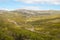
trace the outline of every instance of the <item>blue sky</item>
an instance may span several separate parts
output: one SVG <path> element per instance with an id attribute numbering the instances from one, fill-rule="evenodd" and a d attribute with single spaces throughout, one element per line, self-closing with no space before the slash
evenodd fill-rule
<path id="1" fill-rule="evenodd" d="M 19 9 L 23 9 L 36 10 L 60 10 L 60 0 L 0 0 L 0 9 L 12 10 Z"/>

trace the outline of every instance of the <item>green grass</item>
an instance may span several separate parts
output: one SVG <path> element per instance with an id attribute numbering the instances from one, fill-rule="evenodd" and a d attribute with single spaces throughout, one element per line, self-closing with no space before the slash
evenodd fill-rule
<path id="1" fill-rule="evenodd" d="M 10 15 L 10 13 L 1 14 L 0 17 L 0 40 L 60 40 L 60 20 L 59 22 L 60 18 L 60 17 L 56 17 L 54 16 L 53 18 L 41 19 L 41 18 L 36 20 L 30 21 L 25 21 L 28 20 L 25 16 L 24 18 L 24 15 L 17 13 L 17 16 L 15 12 L 15 15 L 13 11 Z M 24 28 L 34 28 L 35 31 L 32 31 Z M 16 22 L 18 24 L 16 25 L 15 23 L 11 22 L 9 22 L 12 20 Z M 8 21 L 9 18 L 10 20 L 10 21 Z M 29 18 L 31 18 L 30 16 Z M 39 27 L 39 31 L 38 29 Z M 55 20 L 56 20 L 56 21 L 55 22 Z M 53 23 L 53 21 L 54 21 L 54 22 Z M 41 28 L 42 28 L 42 29 L 41 30 Z"/>

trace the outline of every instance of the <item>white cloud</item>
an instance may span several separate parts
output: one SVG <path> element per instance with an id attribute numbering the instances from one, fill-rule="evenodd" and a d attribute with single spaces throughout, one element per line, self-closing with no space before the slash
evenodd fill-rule
<path id="1" fill-rule="evenodd" d="M 0 8 L 0 10 L 9 10 L 6 8 Z"/>
<path id="2" fill-rule="evenodd" d="M 14 9 L 2 8 L 0 8 L 0 10 L 4 10 L 9 11 L 14 10 Z"/>
<path id="3" fill-rule="evenodd" d="M 23 6 L 25 7 L 21 7 L 21 9 L 33 10 L 40 10 L 40 7 L 34 6 Z"/>
<path id="4" fill-rule="evenodd" d="M 18 1 L 28 3 L 41 3 L 44 4 L 42 3 L 54 4 L 59 4 L 60 6 L 60 0 L 15 0 Z"/>
<path id="5" fill-rule="evenodd" d="M 46 3 L 49 4 L 53 4 L 60 5 L 60 0 L 13 0 L 14 1 L 18 1 L 26 3 L 38 3 L 42 4 Z M 11 0 L 0 0 L 0 2 L 11 1 Z"/>
<path id="6" fill-rule="evenodd" d="M 44 7 L 32 6 L 21 6 L 20 8 L 16 8 L 16 10 L 22 9 L 31 10 L 44 10 L 46 9 L 41 9 Z"/>
<path id="7" fill-rule="evenodd" d="M 32 10 L 49 10 L 49 8 L 45 9 L 44 8 L 44 7 L 39 6 L 41 7 L 37 6 L 23 6 L 21 7 L 20 8 L 21 9 Z M 18 9 L 19 9 L 19 8 L 18 8 Z"/>

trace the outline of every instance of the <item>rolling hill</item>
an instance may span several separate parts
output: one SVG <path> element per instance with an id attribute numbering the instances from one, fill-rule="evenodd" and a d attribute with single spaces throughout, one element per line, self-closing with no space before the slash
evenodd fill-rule
<path id="1" fill-rule="evenodd" d="M 41 11 L 28 10 L 22 9 L 18 9 L 20 10 L 16 10 L 10 11 L 0 10 L 0 40 L 60 40 L 60 11 L 58 10 L 59 11 L 55 10 L 41 10 L 43 11 L 39 10 Z"/>

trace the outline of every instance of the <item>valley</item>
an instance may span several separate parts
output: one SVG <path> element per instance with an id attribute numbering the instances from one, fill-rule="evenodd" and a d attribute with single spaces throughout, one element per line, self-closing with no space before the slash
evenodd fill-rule
<path id="1" fill-rule="evenodd" d="M 20 9 L 21 10 L 16 10 L 10 11 L 0 10 L 0 40 L 60 40 L 60 11 L 51 10 L 39 11 L 30 10 Z"/>

